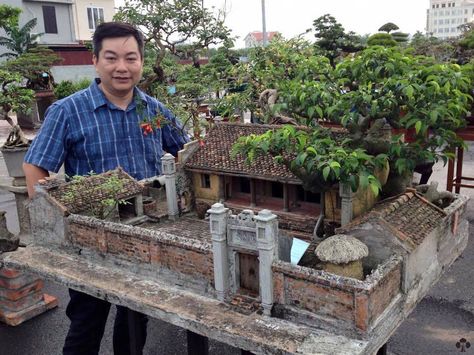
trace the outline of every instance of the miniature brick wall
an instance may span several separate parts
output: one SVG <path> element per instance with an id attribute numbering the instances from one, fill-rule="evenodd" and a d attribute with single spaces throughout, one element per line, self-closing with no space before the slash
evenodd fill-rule
<path id="1" fill-rule="evenodd" d="M 160 240 L 159 233 L 142 229 L 135 229 L 107 228 L 105 223 L 80 223 L 69 221 L 69 237 L 73 245 L 80 247 L 85 247 L 106 254 L 112 255 L 132 261 L 158 265 L 173 271 L 201 279 L 204 279 L 212 284 L 214 279 L 213 270 L 213 262 L 211 245 L 207 248 L 180 243 L 164 238 Z"/>
<path id="2" fill-rule="evenodd" d="M 368 308 L 369 306 L 369 324 L 372 324 L 382 313 L 388 306 L 395 296 L 400 292 L 401 282 L 402 264 L 400 263 L 386 274 L 384 278 L 379 281 L 375 287 L 369 293 L 368 300 L 369 298 Z"/>
<path id="3" fill-rule="evenodd" d="M 277 304 L 294 306 L 312 312 L 319 315 L 331 317 L 348 323 L 361 331 L 367 331 L 370 327 L 400 291 L 401 281 L 401 262 L 397 262 L 390 266 L 383 275 L 376 280 L 360 281 L 348 278 L 343 278 L 327 273 L 303 267 L 296 267 L 286 262 L 275 262 L 272 268 L 274 279 L 274 299 Z"/>

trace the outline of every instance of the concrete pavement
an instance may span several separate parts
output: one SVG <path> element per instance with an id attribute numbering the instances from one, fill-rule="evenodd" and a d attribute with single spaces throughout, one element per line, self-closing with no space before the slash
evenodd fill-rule
<path id="1" fill-rule="evenodd" d="M 411 315 L 391 338 L 388 345 L 389 353 L 398 355 L 413 354 L 456 354 L 462 349 L 455 346 L 463 337 L 473 345 L 464 352 L 474 354 L 474 274 L 472 270 L 474 263 L 474 238 L 470 237 L 468 246 L 462 255 L 443 276 L 438 283 L 420 303 Z M 59 298 L 59 307 L 33 319 L 17 327 L 10 327 L 0 324 L 0 355 L 43 355 L 60 354 L 69 323 L 64 311 L 68 301 L 67 288 L 46 281 L 45 291 Z M 186 333 L 181 329 L 156 320 L 151 320 L 148 329 L 149 334 L 145 350 L 145 355 L 158 354 L 182 354 L 186 352 Z M 16 234 L 19 230 L 14 199 L 11 193 L 0 191 L 0 210 L 7 210 L 7 227 Z M 107 324 L 101 350 L 104 355 L 112 354 L 112 315 Z M 465 155 L 463 171 L 465 176 L 474 176 L 474 143 Z M 237 349 L 210 340 L 210 354 L 239 354 Z M 446 168 L 437 163 L 431 180 L 439 181 L 440 187 L 446 187 Z M 0 183 L 9 181 L 1 154 L 0 156 Z M 0 121 L 0 146 L 5 139 L 9 128 L 4 121 Z M 472 229 L 474 221 L 474 202 L 470 201 L 468 207 L 469 218 Z M 474 197 L 474 190 L 462 188 L 460 193 Z M 34 132 L 29 131 L 27 135 L 32 136 Z"/>

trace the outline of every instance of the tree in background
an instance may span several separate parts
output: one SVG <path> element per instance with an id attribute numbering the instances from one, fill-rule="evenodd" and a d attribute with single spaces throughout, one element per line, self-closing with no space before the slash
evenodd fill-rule
<path id="1" fill-rule="evenodd" d="M 0 11 L 0 15 L 8 16 L 0 23 L 0 27 L 5 31 L 6 36 L 0 36 L 0 45 L 5 47 L 10 51 L 0 55 L 0 57 L 16 57 L 25 53 L 32 48 L 36 47 L 36 40 L 43 34 L 32 34 L 31 32 L 37 23 L 37 19 L 34 18 L 27 22 L 24 26 L 20 27 L 19 22 L 19 14 L 21 10 L 14 11 L 14 9 L 4 5 L 1 5 Z"/>
<path id="2" fill-rule="evenodd" d="M 391 34 L 392 38 L 399 44 L 402 45 L 407 44 L 409 40 L 409 33 L 399 32 L 394 32 L 392 33 Z"/>
<path id="3" fill-rule="evenodd" d="M 313 24 L 316 40 L 315 44 L 321 49 L 321 54 L 327 57 L 334 68 L 336 63 L 336 59 L 344 53 L 353 53 L 363 49 L 360 37 L 353 32 L 346 33 L 342 25 L 336 21 L 334 17 L 329 14 L 326 14 L 314 20 Z"/>
<path id="4" fill-rule="evenodd" d="M 391 31 L 395 31 L 399 29 L 399 27 L 395 24 L 391 22 L 389 22 L 381 26 L 378 30 L 379 32 L 383 32 L 390 33 Z"/>
<path id="5" fill-rule="evenodd" d="M 0 28 L 9 27 L 11 27 L 15 25 L 15 23 L 18 23 L 21 10 L 20 8 L 17 8 L 6 5 L 0 5 Z"/>
<path id="6" fill-rule="evenodd" d="M 397 45 L 397 43 L 389 33 L 385 33 L 381 32 L 382 33 L 376 33 L 372 35 L 369 37 L 367 42 L 368 46 L 376 46 L 393 47 Z"/>
<path id="7" fill-rule="evenodd" d="M 197 54 L 200 50 L 208 48 L 212 44 L 218 44 L 230 37 L 230 31 L 224 24 L 224 14 L 220 11 L 216 16 L 208 9 L 203 7 L 201 1 L 195 0 L 126 0 L 124 6 L 120 7 L 114 19 L 130 23 L 138 27 L 144 32 L 146 43 L 153 48 L 156 54 L 152 67 L 153 71 L 142 84 L 143 89 L 148 90 L 153 82 L 165 83 L 167 78 L 162 64 L 167 52 L 179 58 L 198 58 Z"/>

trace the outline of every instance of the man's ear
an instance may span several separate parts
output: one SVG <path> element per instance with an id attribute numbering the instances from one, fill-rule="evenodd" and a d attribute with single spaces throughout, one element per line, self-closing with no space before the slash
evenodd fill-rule
<path id="1" fill-rule="evenodd" d="M 92 62 L 94 66 L 97 64 L 98 59 L 94 53 L 92 57 Z"/>

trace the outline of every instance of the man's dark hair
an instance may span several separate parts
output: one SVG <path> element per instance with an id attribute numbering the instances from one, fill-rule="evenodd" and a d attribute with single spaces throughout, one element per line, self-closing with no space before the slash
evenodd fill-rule
<path id="1" fill-rule="evenodd" d="M 137 29 L 131 25 L 126 23 L 118 22 L 106 22 L 99 24 L 96 29 L 93 36 L 93 50 L 94 54 L 98 59 L 99 53 L 102 48 L 102 41 L 105 39 L 110 38 L 127 37 L 131 36 L 135 38 L 137 42 L 141 57 L 142 59 L 144 56 L 144 43 L 143 34 Z"/>

